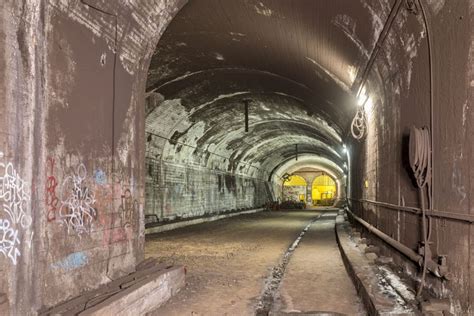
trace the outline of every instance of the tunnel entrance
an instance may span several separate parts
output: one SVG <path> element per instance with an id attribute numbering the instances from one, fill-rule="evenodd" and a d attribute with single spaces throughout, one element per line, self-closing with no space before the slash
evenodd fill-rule
<path id="1" fill-rule="evenodd" d="M 317 186 L 317 195 L 312 194 L 314 179 L 321 174 L 329 174 L 345 187 L 345 176 L 342 131 L 350 116 L 346 111 L 352 109 L 352 98 L 346 87 L 354 81 L 349 67 L 339 68 L 338 63 L 327 60 L 327 66 L 319 65 L 323 60 L 304 45 L 294 44 L 298 46 L 297 58 L 301 64 L 296 71 L 290 62 L 281 63 L 278 53 L 279 41 L 276 37 L 267 39 L 273 53 L 269 63 L 262 63 L 262 56 L 269 53 L 251 26 L 269 28 L 275 27 L 280 23 L 241 1 L 228 3 L 233 9 L 232 22 L 223 14 L 216 15 L 212 23 L 202 18 L 202 12 L 223 10 L 219 1 L 204 2 L 194 1 L 184 6 L 167 28 L 155 49 L 148 72 L 145 107 L 145 213 L 147 237 L 145 247 L 147 257 L 155 255 L 162 262 L 171 261 L 187 265 L 193 282 L 199 283 L 200 274 L 207 275 L 198 261 L 205 257 L 209 268 L 219 272 L 222 266 L 229 266 L 229 261 L 222 261 L 222 252 L 230 261 L 233 256 L 240 258 L 233 264 L 240 271 L 240 265 L 246 262 L 249 270 L 262 274 L 262 266 L 246 261 L 247 248 L 258 249 L 262 256 L 278 261 L 281 254 L 272 254 L 255 245 L 248 237 L 253 236 L 259 240 L 280 231 L 285 241 L 269 242 L 264 248 L 275 249 L 284 248 L 283 257 L 295 250 L 299 242 L 287 244 L 295 232 L 308 231 L 315 217 L 321 215 L 313 210 L 304 212 L 298 210 L 306 206 L 334 204 L 338 191 L 332 188 Z M 230 232 L 223 231 L 208 223 L 173 232 L 163 232 L 166 227 L 180 227 L 180 223 L 198 223 L 229 214 L 265 210 L 267 205 L 291 200 L 298 203 L 281 203 L 282 208 L 293 208 L 292 213 L 262 213 L 253 217 L 240 217 L 237 225 L 242 233 L 237 237 L 233 234 L 234 224 L 223 221 L 222 226 L 228 228 Z M 262 286 L 252 283 L 242 288 L 243 296 L 259 291 Z M 204 236 L 207 226 L 216 239 L 223 238 L 230 246 L 212 243 L 214 237 Z M 323 70 L 326 66 L 341 74 L 342 79 L 336 82 L 333 75 Z M 307 28 L 315 20 L 309 15 L 302 19 Z M 240 52 L 247 47 L 253 47 L 243 60 Z M 287 12 L 286 5 L 275 1 L 274 5 Z M 194 248 L 206 250 L 196 258 Z M 275 273 L 279 272 L 285 265 L 275 264 Z M 251 23 L 246 17 L 250 14 L 255 15 L 255 21 Z M 291 175 L 286 182 L 284 174 Z M 191 263 L 186 256 L 195 258 Z M 235 309 L 226 305 L 225 310 Z M 162 232 L 154 236 L 150 232 Z M 227 234 L 236 240 L 228 240 Z M 221 304 L 217 301 L 208 304 Z"/>
<path id="2" fill-rule="evenodd" d="M 338 193 L 337 188 L 335 180 L 326 174 L 322 174 L 314 179 L 312 186 L 312 195 L 313 205 L 330 206 L 334 205 Z"/>
<path id="3" fill-rule="evenodd" d="M 291 175 L 288 179 L 288 181 L 284 181 L 283 200 L 285 201 L 289 201 L 306 203 L 307 199 L 307 184 L 306 180 L 302 177 L 297 175 Z"/>

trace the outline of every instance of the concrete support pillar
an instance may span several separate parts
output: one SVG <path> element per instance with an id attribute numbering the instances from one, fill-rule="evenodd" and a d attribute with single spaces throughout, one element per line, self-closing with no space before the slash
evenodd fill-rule
<path id="1" fill-rule="evenodd" d="M 312 183 L 307 183 L 306 192 L 306 201 L 308 205 L 312 205 Z"/>

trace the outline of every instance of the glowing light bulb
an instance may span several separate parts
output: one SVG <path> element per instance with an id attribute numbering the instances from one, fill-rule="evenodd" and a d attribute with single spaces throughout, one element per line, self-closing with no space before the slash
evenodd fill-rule
<path id="1" fill-rule="evenodd" d="M 358 95 L 357 96 L 357 104 L 359 107 L 364 106 L 364 105 L 367 101 L 369 97 L 366 90 L 365 85 L 360 91 Z"/>
<path id="2" fill-rule="evenodd" d="M 357 100 L 357 105 L 360 107 L 364 105 L 368 99 L 368 95 L 363 94 L 359 95 L 359 96 Z"/>

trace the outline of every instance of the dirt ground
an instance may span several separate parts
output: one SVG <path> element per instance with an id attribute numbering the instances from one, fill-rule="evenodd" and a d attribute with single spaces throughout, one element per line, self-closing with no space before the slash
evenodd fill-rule
<path id="1" fill-rule="evenodd" d="M 314 223 L 305 235 L 303 240 L 292 256 L 280 286 L 279 299 L 275 305 L 276 311 L 287 313 L 299 313 L 330 312 L 351 315 L 365 315 L 365 310 L 353 284 L 347 273 L 340 254 L 335 234 L 335 213 L 323 214 L 318 221 Z"/>
<path id="2" fill-rule="evenodd" d="M 298 236 L 307 224 L 320 213 L 313 211 L 292 211 L 290 212 L 266 212 L 241 216 L 209 223 L 192 226 L 147 237 L 145 248 L 146 257 L 156 257 L 162 262 L 184 265 L 187 271 L 185 288 L 164 305 L 150 315 L 255 315 L 255 309 L 263 290 L 265 281 L 274 266 L 278 264 L 281 258 L 289 246 Z M 334 279 L 322 278 L 327 284 L 317 284 L 326 291 L 352 296 L 346 302 L 354 302 L 353 314 L 361 313 L 353 287 L 346 293 L 340 293 L 340 280 L 336 275 Z M 291 259 L 287 271 L 288 275 L 304 278 L 306 274 L 318 273 L 318 265 L 324 261 L 307 262 L 309 266 L 301 270 L 302 274 L 292 274 L 291 269 L 300 270 L 300 261 L 293 269 Z M 283 285 L 288 293 L 292 293 L 288 286 L 302 292 L 301 295 L 312 295 L 313 291 L 309 292 L 299 288 L 297 282 L 293 285 L 284 279 Z M 313 245 L 308 246 L 308 250 L 313 246 L 324 246 L 328 242 L 336 242 L 330 238 L 315 244 L 313 240 L 319 238 L 317 234 L 308 241 Z M 339 256 L 337 252 L 322 252 L 321 255 Z M 351 283 L 345 273 L 344 288 Z M 339 261 L 335 273 L 343 273 Z M 318 251 L 311 251 L 311 257 L 319 256 Z M 306 245 L 304 236 L 299 247 Z M 285 302 L 282 311 L 289 311 Z M 314 276 L 307 280 L 318 279 Z M 299 254 L 298 247 L 294 255 Z M 326 265 L 331 260 L 325 259 Z M 340 300 L 334 303 L 340 305 Z M 334 239 L 334 227 L 332 233 Z"/>

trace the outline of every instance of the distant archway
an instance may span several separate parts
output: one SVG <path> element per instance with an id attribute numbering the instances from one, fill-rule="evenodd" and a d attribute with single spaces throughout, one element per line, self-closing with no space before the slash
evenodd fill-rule
<path id="1" fill-rule="evenodd" d="M 329 206 L 335 205 L 334 204 L 338 194 L 336 181 L 330 176 L 326 174 L 322 174 L 314 179 L 312 186 L 312 200 L 314 205 Z"/>
<path id="2" fill-rule="evenodd" d="M 291 175 L 283 184 L 283 199 L 287 201 L 293 201 L 306 202 L 307 198 L 306 193 L 307 182 L 303 177 L 296 175 Z"/>

